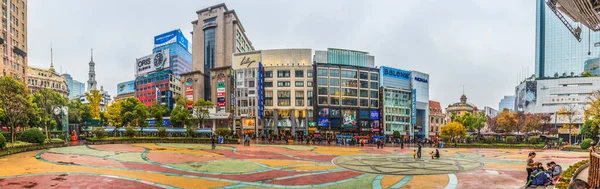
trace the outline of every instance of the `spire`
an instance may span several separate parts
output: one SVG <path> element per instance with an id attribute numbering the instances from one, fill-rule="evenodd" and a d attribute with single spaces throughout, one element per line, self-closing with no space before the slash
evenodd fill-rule
<path id="1" fill-rule="evenodd" d="M 51 45 L 51 50 L 50 48 L 51 52 L 51 65 L 49 70 L 52 71 L 54 71 L 53 60 L 53 53 L 52 42 Z"/>
<path id="2" fill-rule="evenodd" d="M 93 48 L 89 49 L 91 50 L 91 62 L 93 62 Z"/>

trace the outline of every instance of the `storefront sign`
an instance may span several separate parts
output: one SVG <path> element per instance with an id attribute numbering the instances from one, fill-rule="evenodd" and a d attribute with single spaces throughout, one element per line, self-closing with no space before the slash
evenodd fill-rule
<path id="1" fill-rule="evenodd" d="M 263 101 L 264 101 L 264 97 L 263 92 L 264 92 L 263 83 L 263 78 L 264 68 L 261 62 L 259 62 L 258 65 L 258 78 L 257 76 L 258 81 L 257 84 L 258 82 L 257 88 L 258 86 L 258 104 L 259 108 L 258 113 L 258 117 L 261 119 L 263 119 L 264 106 Z"/>
<path id="2" fill-rule="evenodd" d="M 423 78 L 417 77 L 415 77 L 415 80 L 420 82 L 427 83 L 428 83 L 428 80 Z"/>
<path id="3" fill-rule="evenodd" d="M 379 119 L 379 114 L 378 110 L 371 110 L 370 113 L 370 119 Z"/>
<path id="4" fill-rule="evenodd" d="M 221 107 L 225 106 L 225 102 L 217 102 L 217 106 L 220 107 Z"/>
<path id="5" fill-rule="evenodd" d="M 412 94 L 413 100 L 412 98 L 413 103 L 412 110 L 412 116 L 411 114 L 412 120 L 412 124 L 415 125 L 416 123 L 416 110 L 417 112 L 416 103 L 417 105 L 416 97 L 417 93 L 416 89 L 414 89 L 412 90 Z"/>
<path id="6" fill-rule="evenodd" d="M 308 124 L 309 127 L 315 127 L 316 125 L 317 124 L 313 121 L 309 121 Z"/>
<path id="7" fill-rule="evenodd" d="M 259 66 L 258 63 L 261 62 L 261 53 L 259 52 L 253 52 L 249 53 L 238 53 L 234 54 L 234 61 L 233 66 L 232 64 L 233 69 L 254 68 L 256 68 Z"/>
<path id="8" fill-rule="evenodd" d="M 226 99 L 223 97 L 219 97 L 218 99 L 217 97 L 217 102 L 226 102 Z"/>
<path id="9" fill-rule="evenodd" d="M 165 49 L 163 50 L 158 52 L 138 59 L 136 59 L 136 63 L 135 67 L 136 75 L 137 76 L 143 75 L 153 71 L 162 70 L 162 69 L 170 67 L 170 58 L 169 49 Z"/>
<path id="10" fill-rule="evenodd" d="M 382 67 L 383 73 L 382 75 L 385 77 L 390 77 L 399 79 L 404 80 L 410 80 L 410 72 L 398 69 L 391 68 L 387 67 Z"/>
<path id="11" fill-rule="evenodd" d="M 188 78 L 185 84 L 186 89 L 185 91 L 186 99 L 188 100 L 187 107 L 187 108 L 191 108 L 193 104 L 193 80 L 192 78 Z"/>
<path id="12" fill-rule="evenodd" d="M 347 109 L 343 110 L 342 111 L 342 115 L 343 121 L 342 126 L 345 127 L 355 127 L 356 125 L 356 110 L 352 110 Z"/>
<path id="13" fill-rule="evenodd" d="M 370 128 L 360 128 L 361 131 L 370 131 Z"/>
<path id="14" fill-rule="evenodd" d="M 217 97 L 222 97 L 226 96 L 224 91 L 218 91 L 217 93 Z"/>

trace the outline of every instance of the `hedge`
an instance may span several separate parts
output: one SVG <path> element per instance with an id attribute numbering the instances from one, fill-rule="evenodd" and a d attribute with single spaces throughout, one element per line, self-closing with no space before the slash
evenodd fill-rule
<path id="1" fill-rule="evenodd" d="M 64 147 L 68 145 L 62 140 L 60 139 L 54 139 L 50 141 L 47 140 L 43 143 L 45 144 L 29 143 L 22 142 L 15 145 L 10 145 L 0 151 L 0 156 L 3 156 L 18 153 L 37 150 L 51 148 L 60 147 Z"/>
<path id="2" fill-rule="evenodd" d="M 483 143 L 469 143 L 471 144 L 458 143 L 457 145 L 458 147 L 462 147 L 485 148 L 542 148 L 545 146 L 542 144 L 516 144 L 496 143 L 491 144 Z M 453 145 L 444 145 L 444 147 L 453 147 Z"/>
<path id="3" fill-rule="evenodd" d="M 42 131 L 37 128 L 31 128 L 21 133 L 19 140 L 26 142 L 32 143 L 36 143 L 43 144 L 45 140 L 45 135 Z"/>
<path id="4" fill-rule="evenodd" d="M 59 139 L 64 139 L 65 137 L 65 132 L 63 131 L 52 131 L 50 132 L 51 138 L 54 138 L 55 134 Z M 11 137 L 11 133 L 9 132 L 1 132 L 1 136 L 2 134 L 5 138 L 7 142 L 12 142 Z M 16 132 L 15 135 L 18 138 L 22 132 Z"/>
<path id="5" fill-rule="evenodd" d="M 5 137 L 2 135 L 0 135 L 0 149 L 3 149 L 6 145 L 7 142 Z"/>
<path id="6" fill-rule="evenodd" d="M 580 148 L 586 150 L 584 149 L 589 149 L 591 145 L 590 144 L 595 141 L 592 139 L 588 139 L 590 138 L 586 139 L 585 139 L 581 142 L 580 147 Z"/>
<path id="7" fill-rule="evenodd" d="M 211 143 L 211 138 L 200 138 L 178 137 L 168 137 L 164 138 L 156 137 L 132 137 L 134 138 L 126 137 L 108 137 L 100 139 L 96 138 L 87 138 L 86 141 L 89 144 L 108 144 L 131 143 Z M 223 142 L 227 144 L 235 144 L 239 143 L 237 139 L 223 139 Z"/>

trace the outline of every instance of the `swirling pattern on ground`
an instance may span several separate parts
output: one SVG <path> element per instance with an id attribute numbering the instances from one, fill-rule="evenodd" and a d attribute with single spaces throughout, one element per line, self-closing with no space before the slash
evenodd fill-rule
<path id="1" fill-rule="evenodd" d="M 351 170 L 355 171 L 375 174 L 394 175 L 424 175 L 447 174 L 451 174 L 475 170 L 481 168 L 485 165 L 477 160 L 448 157 L 437 159 L 430 159 L 426 158 L 420 159 L 414 159 L 413 157 L 381 154 L 363 154 L 361 155 L 339 156 L 331 161 L 336 165 Z"/>

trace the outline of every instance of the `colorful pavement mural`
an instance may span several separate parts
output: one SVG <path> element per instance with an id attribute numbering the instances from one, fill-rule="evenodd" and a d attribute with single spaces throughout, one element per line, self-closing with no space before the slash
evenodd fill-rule
<path id="1" fill-rule="evenodd" d="M 441 149 L 441 159 L 431 159 L 428 153 L 434 149 L 423 148 L 423 159 L 413 159 L 413 148 L 393 148 L 377 149 L 370 147 L 311 146 L 289 145 L 254 145 L 249 147 L 237 145 L 223 145 L 212 151 L 209 144 L 113 144 L 103 145 L 75 146 L 23 153 L 0 157 L 0 188 L 6 189 L 19 188 L 204 188 L 290 188 L 421 188 L 433 189 L 438 188 L 522 188 L 526 176 L 524 163 L 529 150 L 507 149 Z M 537 151 L 538 156 L 535 160 L 545 163 L 554 161 L 566 168 L 570 165 L 587 157 L 586 153 L 554 151 Z"/>

